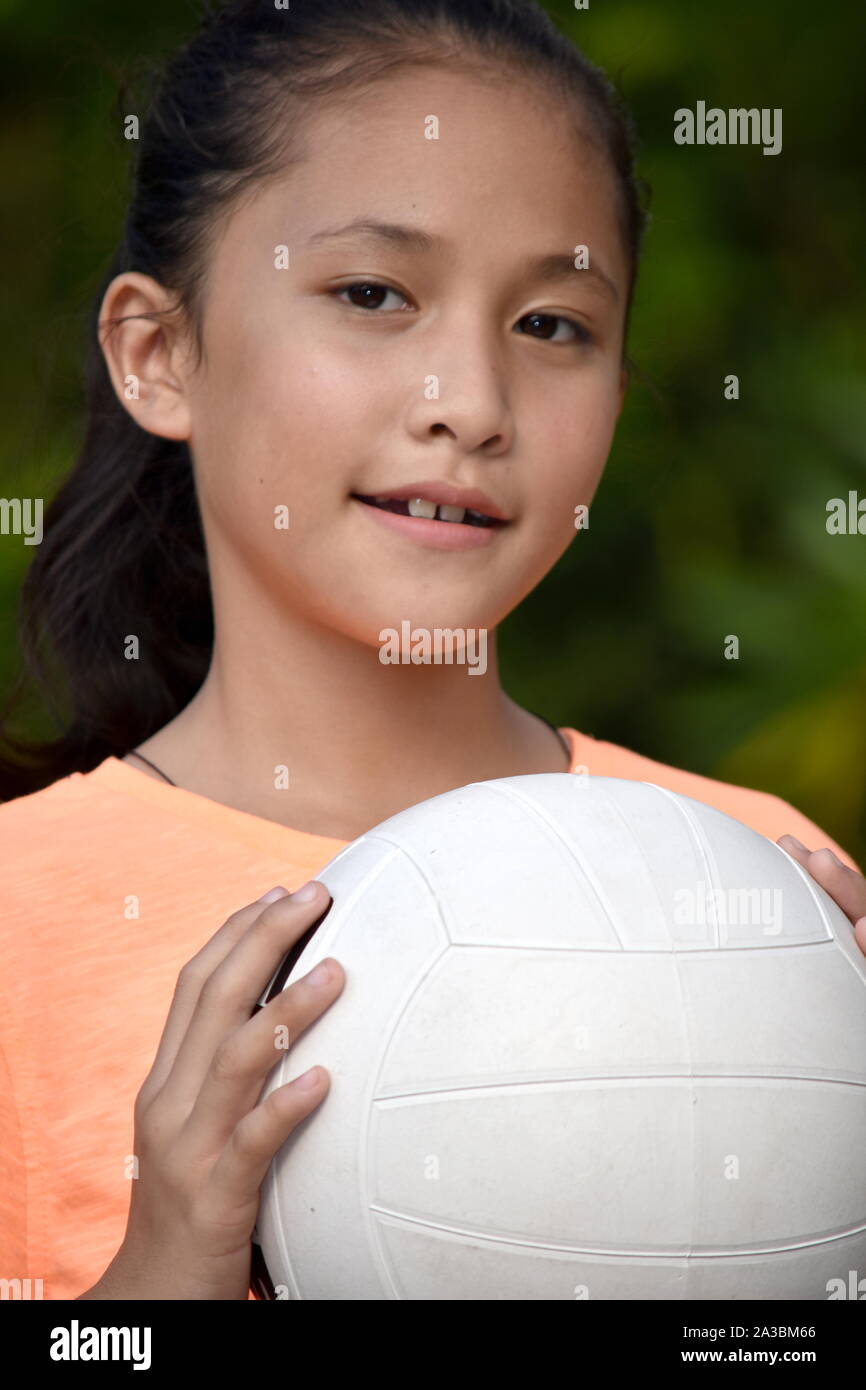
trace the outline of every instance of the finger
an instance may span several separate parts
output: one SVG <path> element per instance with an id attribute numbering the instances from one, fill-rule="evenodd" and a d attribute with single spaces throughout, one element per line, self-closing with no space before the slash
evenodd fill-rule
<path id="1" fill-rule="evenodd" d="M 775 841 L 793 857 L 805 865 L 810 852 L 797 838 L 790 834 L 786 834 Z"/>
<path id="2" fill-rule="evenodd" d="M 148 1094 L 156 1094 L 163 1086 L 169 1075 L 181 1043 L 187 1031 L 205 981 L 228 955 L 235 945 L 265 908 L 263 898 L 234 912 L 209 940 L 183 967 L 178 976 L 172 1001 L 153 1064 L 141 1090 L 142 1100 Z M 282 894 L 287 896 L 287 890 L 282 889 Z"/>
<path id="3" fill-rule="evenodd" d="M 290 896 L 266 906 L 238 939 L 202 985 L 185 1034 L 178 1047 L 172 1068 L 162 1087 L 163 1097 L 189 1110 L 194 1104 L 217 1049 L 224 1039 L 249 1020 L 263 990 L 290 948 L 321 913 L 330 900 L 324 885 L 317 884 L 317 895 L 309 901 L 299 902 Z"/>
<path id="4" fill-rule="evenodd" d="M 859 919 L 855 924 L 854 929 L 854 938 L 862 953 L 866 956 L 866 916 Z"/>
<path id="5" fill-rule="evenodd" d="M 210 1153 L 223 1147 L 240 1121 L 258 1102 L 268 1074 L 276 1063 L 284 1058 L 286 1050 L 334 1001 L 344 988 L 345 976 L 340 963 L 329 957 L 319 964 L 328 966 L 328 978 L 316 979 L 318 967 L 291 985 L 220 1044 L 215 1052 L 183 1131 L 183 1139 L 193 1153 Z"/>
<path id="6" fill-rule="evenodd" d="M 842 863 L 831 850 L 825 848 L 811 853 L 808 857 L 807 866 L 811 874 L 846 914 L 853 925 L 866 913 L 866 878 Z"/>
<path id="7" fill-rule="evenodd" d="M 330 1079 L 326 1070 L 320 1067 L 314 1069 L 313 1085 L 304 1088 L 300 1084 L 309 1074 L 275 1090 L 245 1115 L 235 1127 L 212 1170 L 209 1180 L 215 1199 L 221 1206 L 233 1209 L 242 1204 L 258 1204 L 260 1189 L 275 1154 L 301 1121 L 325 1098 L 330 1087 Z"/>

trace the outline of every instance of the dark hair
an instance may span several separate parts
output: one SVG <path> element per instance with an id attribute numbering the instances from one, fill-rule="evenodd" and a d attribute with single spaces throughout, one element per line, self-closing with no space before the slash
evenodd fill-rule
<path id="1" fill-rule="evenodd" d="M 336 104 L 410 65 L 436 63 L 490 77 L 526 76 L 571 106 L 582 136 L 599 142 L 616 175 L 618 220 L 630 268 L 626 331 L 647 215 L 643 201 L 649 187 L 634 172 L 636 142 L 632 121 L 607 77 L 562 34 L 535 0 L 299 0 L 282 9 L 272 0 L 232 0 L 221 7 L 206 6 L 200 29 L 159 74 L 149 74 L 149 110 L 142 122 L 123 237 L 96 296 L 90 319 L 86 374 L 88 411 L 84 443 L 73 468 L 46 510 L 43 537 L 22 586 L 18 619 L 25 668 L 0 715 L 6 751 L 0 753 L 0 800 L 10 800 L 75 771 L 87 772 L 110 754 L 121 757 L 175 716 L 191 700 L 207 674 L 213 647 L 213 615 L 205 547 L 188 444 L 152 435 L 137 424 L 116 397 L 98 338 L 99 308 L 113 277 L 130 270 L 150 275 L 177 296 L 172 308 L 186 312 L 201 353 L 200 312 L 210 247 L 222 216 L 249 185 L 282 173 L 301 157 L 306 115 L 320 102 Z M 7 726 L 29 676 L 39 689 L 60 736 L 35 742 L 14 738 Z M 138 660 L 126 660 L 123 645 L 131 627 L 139 639 Z"/>

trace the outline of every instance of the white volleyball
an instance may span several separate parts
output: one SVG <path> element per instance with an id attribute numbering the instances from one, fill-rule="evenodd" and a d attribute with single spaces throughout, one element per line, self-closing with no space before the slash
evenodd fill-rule
<path id="1" fill-rule="evenodd" d="M 327 955 L 346 969 L 345 991 L 273 1067 L 265 1094 L 319 1062 L 330 1072 L 330 1092 L 279 1151 L 265 1181 L 255 1236 L 279 1298 L 328 1300 L 825 1299 L 854 1272 L 866 1277 L 866 967 L 845 915 L 798 864 L 774 843 L 712 807 L 648 783 L 575 774 L 539 774 L 471 784 L 421 803 L 384 822 L 346 847 L 320 874 L 334 901 L 285 982 L 292 982 Z"/>

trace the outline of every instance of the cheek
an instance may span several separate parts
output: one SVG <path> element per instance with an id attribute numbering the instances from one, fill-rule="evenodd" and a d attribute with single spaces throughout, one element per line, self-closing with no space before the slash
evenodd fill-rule
<path id="1" fill-rule="evenodd" d="M 618 394 L 604 381 L 595 389 L 577 390 L 546 415 L 543 437 L 536 453 L 536 485 L 545 499 L 543 526 L 547 538 L 564 537 L 567 542 L 574 534 L 574 508 L 580 504 L 589 505 L 601 479 L 610 450 L 617 420 Z"/>
<path id="2" fill-rule="evenodd" d="M 237 392 L 244 394 L 244 412 L 265 454 L 272 459 L 279 475 L 303 476 L 306 485 L 320 481 L 323 467 L 332 475 L 340 468 L 339 458 L 352 448 L 352 441 L 363 439 L 365 418 L 375 415 L 376 401 L 381 398 L 381 382 L 363 372 L 363 366 L 336 351 L 329 345 L 292 340 L 261 354 L 252 373 L 247 367 Z"/>
<path id="3" fill-rule="evenodd" d="M 356 435 L 360 414 L 371 395 L 360 388 L 358 378 L 328 350 L 307 350 L 296 338 L 281 340 L 274 338 L 239 341 L 209 365 L 208 382 L 196 409 L 195 438 L 215 485 L 236 492 L 239 484 L 296 492 L 302 482 L 304 494 L 313 497 L 336 479 L 340 466 L 337 450 L 346 448 Z"/>

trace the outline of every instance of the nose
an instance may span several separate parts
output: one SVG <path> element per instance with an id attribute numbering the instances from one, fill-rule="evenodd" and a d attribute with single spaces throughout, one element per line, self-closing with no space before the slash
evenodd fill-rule
<path id="1" fill-rule="evenodd" d="M 483 449 L 489 453 L 502 453 L 512 445 L 514 424 L 505 369 L 491 331 L 479 322 L 480 315 L 463 314 L 460 324 L 440 322 L 438 335 L 426 337 L 419 355 L 422 369 L 418 378 L 422 384 L 411 407 L 409 423 L 411 431 L 419 440 L 444 433 L 454 439 L 466 454 Z"/>

